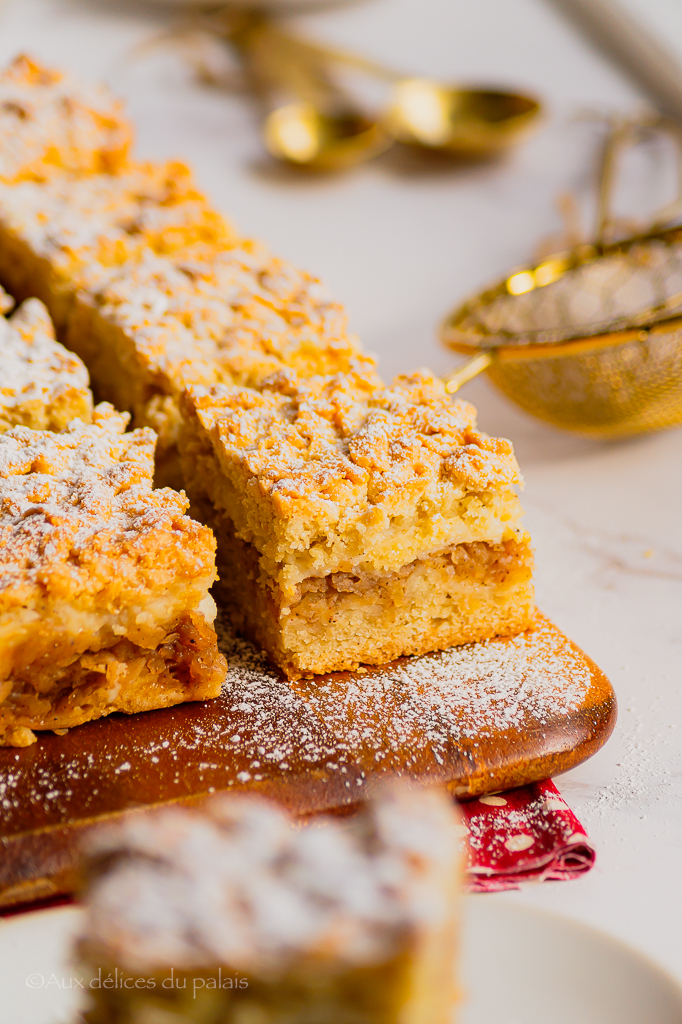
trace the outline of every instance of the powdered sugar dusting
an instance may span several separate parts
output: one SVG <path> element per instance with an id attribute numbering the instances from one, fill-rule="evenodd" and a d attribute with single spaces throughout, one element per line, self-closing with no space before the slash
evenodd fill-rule
<path id="1" fill-rule="evenodd" d="M 11 181 L 27 178 L 43 178 L 56 166 L 75 171 L 89 171 L 102 168 L 113 169 L 121 162 L 129 145 L 130 131 L 122 116 L 121 106 L 104 88 L 85 85 L 59 73 L 45 70 L 25 56 L 19 56 L 0 74 L 0 133 L 3 142 L 0 154 L 0 178 Z"/>
<path id="2" fill-rule="evenodd" d="M 583 655 L 542 619 L 535 631 L 509 639 L 499 639 L 455 648 L 429 656 L 402 659 L 387 667 L 367 669 L 364 674 L 339 673 L 288 684 L 332 736 L 338 758 L 370 757 L 376 766 L 388 767 L 406 759 L 416 766 L 420 753 L 426 752 L 441 764 L 453 748 L 529 724 L 541 726 L 570 715 L 583 705 L 593 681 L 591 670 Z M 246 643 L 231 636 L 222 623 L 222 642 L 229 664 L 226 692 L 261 694 L 266 679 L 270 703 L 283 683 L 262 654 Z"/>
<path id="3" fill-rule="evenodd" d="M 256 477 L 261 491 L 271 496 L 280 516 L 299 517 L 302 508 L 318 517 L 343 523 L 351 508 L 355 516 L 372 509 L 366 528 L 378 521 L 380 509 L 384 515 L 407 515 L 407 509 L 421 500 L 420 510 L 433 508 L 436 521 L 449 514 L 449 505 L 467 489 L 479 492 L 502 490 L 510 501 L 510 489 L 521 481 L 510 441 L 492 439 L 476 430 L 476 409 L 464 400 L 452 400 L 441 382 L 426 370 L 398 377 L 389 388 L 383 384 L 367 357 L 356 357 L 356 364 L 339 374 L 305 376 L 286 368 L 266 379 L 261 392 L 222 385 L 190 388 L 185 396 L 186 405 L 211 440 L 223 466 L 237 462 L 250 477 Z"/>
<path id="4" fill-rule="evenodd" d="M 130 580 L 130 589 L 139 594 L 142 579 L 157 581 L 158 586 L 167 586 L 171 571 L 176 577 L 183 565 L 210 577 L 214 549 L 208 531 L 183 515 L 187 505 L 186 497 L 168 489 L 152 489 L 155 435 L 147 428 L 124 433 L 129 415 L 118 413 L 104 402 L 94 410 L 92 426 L 73 420 L 62 434 L 15 426 L 0 436 L 0 612 L 25 607 L 33 600 L 45 615 L 45 590 L 52 600 L 87 600 L 94 592 L 102 596 L 106 579 Z M 174 551 L 173 562 L 164 563 L 162 551 Z M 183 548 L 178 538 L 183 532 L 188 540 Z M 138 565 L 137 576 L 130 574 L 131 565 Z"/>
<path id="5" fill-rule="evenodd" d="M 33 400 L 49 401 L 69 389 L 78 389 L 89 395 L 89 375 L 82 361 L 56 341 L 53 327 L 45 306 L 36 298 L 24 303 L 9 320 L 0 318 L 0 407 L 12 407 Z"/>

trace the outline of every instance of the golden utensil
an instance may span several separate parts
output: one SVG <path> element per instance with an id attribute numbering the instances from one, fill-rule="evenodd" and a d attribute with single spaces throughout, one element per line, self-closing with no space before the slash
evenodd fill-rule
<path id="1" fill-rule="evenodd" d="M 482 157 L 492 155 L 511 146 L 534 128 L 541 112 L 541 106 L 537 98 L 502 90 L 466 88 L 447 84 L 423 77 L 412 78 L 364 57 L 334 48 L 298 40 L 300 58 L 316 59 L 330 65 L 337 63 L 391 83 L 391 90 L 386 111 L 379 122 L 390 137 L 402 143 L 431 150 L 437 150 L 461 157 Z"/>
<path id="2" fill-rule="evenodd" d="M 392 144 L 379 124 L 352 109 L 326 112 L 308 102 L 300 101 L 275 108 L 265 119 L 263 130 L 265 143 L 272 156 L 299 166 L 321 171 L 331 171 L 343 169 L 372 158 L 387 149 Z"/>
<path id="3" fill-rule="evenodd" d="M 662 230 L 655 221 L 650 232 L 617 241 L 608 240 L 612 222 L 608 208 L 617 153 L 635 137 L 641 125 L 631 123 L 618 126 L 609 137 L 602 166 L 599 224 L 596 241 L 515 271 L 498 284 L 477 295 L 447 317 L 441 329 L 441 339 L 449 347 L 472 358 L 447 378 L 446 387 L 452 394 L 475 375 L 483 371 L 513 401 L 528 412 L 556 426 L 593 437 L 616 438 L 682 424 L 682 226 Z M 680 212 L 682 196 L 661 214 L 667 219 Z M 671 131 L 679 144 L 679 134 L 665 122 L 657 121 L 658 127 Z"/>
<path id="4" fill-rule="evenodd" d="M 399 80 L 394 86 L 385 120 L 386 128 L 397 141 L 414 146 L 446 151 L 461 157 L 485 157 L 508 148 L 534 127 L 540 113 L 540 104 L 537 99 L 507 91 L 465 88 L 447 85 L 424 77 Z"/>
<path id="5" fill-rule="evenodd" d="M 368 115 L 335 80 L 330 72 L 326 51 L 281 29 L 275 22 L 259 14 L 246 17 L 230 31 L 230 39 L 240 53 L 251 78 L 254 93 L 259 97 L 264 110 L 263 135 L 267 149 L 275 157 L 295 165 L 317 171 L 339 170 L 369 159 L 386 150 L 393 142 L 380 123 Z M 283 95 L 289 97 L 284 103 L 280 99 Z"/>

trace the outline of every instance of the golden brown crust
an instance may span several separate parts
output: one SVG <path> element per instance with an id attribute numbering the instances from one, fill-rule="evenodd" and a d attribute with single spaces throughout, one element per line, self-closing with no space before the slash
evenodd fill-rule
<path id="1" fill-rule="evenodd" d="M 95 297 L 111 279 L 117 280 L 117 269 L 128 261 L 138 262 L 151 253 L 159 257 L 175 254 L 206 256 L 231 247 L 237 241 L 234 232 L 221 215 L 214 211 L 196 187 L 188 167 L 176 161 L 163 163 L 130 162 L 117 174 L 92 174 L 77 176 L 67 173 L 55 173 L 45 182 L 0 183 L 0 195 L 6 227 L 28 244 L 33 255 L 48 262 L 52 279 L 50 287 L 69 289 L 85 288 Z M 129 295 L 133 305 L 137 299 L 144 307 L 146 281 L 131 281 Z"/>
<path id="2" fill-rule="evenodd" d="M 388 388 L 375 376 L 352 373 L 302 379 L 291 371 L 281 371 L 257 390 L 218 385 L 188 389 L 183 400 L 185 419 L 179 440 L 185 484 L 193 505 L 213 506 L 220 518 L 232 521 L 229 531 L 254 546 L 260 557 L 260 573 L 291 607 L 298 600 L 299 588 L 307 579 L 337 573 L 391 573 L 453 545 L 478 541 L 496 544 L 518 536 L 521 511 L 517 493 L 518 469 L 509 441 L 488 438 L 476 429 L 474 407 L 448 397 L 441 382 L 424 373 L 399 378 Z M 220 547 L 222 526 L 217 530 Z"/>
<path id="3" fill-rule="evenodd" d="M 503 438 L 489 438 L 476 430 L 476 410 L 469 402 L 451 399 L 441 382 L 426 372 L 400 377 L 388 388 L 366 367 L 333 376 L 305 378 L 287 369 L 267 379 L 260 390 L 222 386 L 188 388 L 181 408 L 209 438 L 222 463 L 241 462 L 249 477 L 257 480 L 260 492 L 271 499 L 278 516 L 314 514 L 318 506 L 329 503 L 392 507 L 405 502 L 406 489 L 422 494 L 428 487 L 452 478 L 469 488 L 480 491 L 516 484 L 520 479 L 511 443 Z"/>
<path id="4" fill-rule="evenodd" d="M 127 162 L 112 173 L 97 174 L 87 163 L 96 139 L 82 138 L 82 158 L 66 163 L 64 172 L 49 168 L 39 181 L 0 182 L 0 275 L 17 298 L 36 295 L 46 303 L 64 340 L 86 361 L 98 395 L 134 413 L 136 425 L 150 425 L 159 433 L 162 458 L 175 445 L 179 396 L 187 384 L 226 381 L 252 385 L 287 364 L 305 374 L 344 371 L 362 357 L 357 342 L 347 336 L 344 310 L 330 300 L 318 280 L 271 256 L 261 244 L 239 238 L 196 189 L 186 166 L 175 163 L 160 165 Z M 18 132 L 29 146 L 36 131 L 27 123 Z M 60 75 L 39 69 L 34 74 L 56 82 Z M 67 120 L 53 130 L 56 136 L 67 132 Z"/>
<path id="5" fill-rule="evenodd" d="M 136 425 L 151 425 L 159 434 L 162 451 L 174 445 L 179 395 L 187 384 L 223 381 L 253 384 L 287 364 L 305 374 L 344 371 L 360 360 L 371 367 L 354 340 L 347 338 L 344 312 L 328 297 L 316 279 L 271 256 L 265 247 L 247 239 L 239 239 L 196 189 L 187 168 L 180 164 L 131 164 L 119 176 L 92 175 L 76 179 L 68 175 L 55 175 L 47 183 L 0 184 L 0 276 L 18 298 L 36 294 L 46 303 L 65 342 L 85 360 L 99 396 L 133 412 Z"/>

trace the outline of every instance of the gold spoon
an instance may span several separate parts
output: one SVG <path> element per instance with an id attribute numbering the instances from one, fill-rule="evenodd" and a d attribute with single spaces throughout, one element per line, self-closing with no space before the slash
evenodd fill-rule
<path id="1" fill-rule="evenodd" d="M 387 149 L 392 142 L 380 125 L 353 109 L 325 112 L 310 102 L 300 101 L 275 108 L 266 117 L 263 128 L 265 143 L 270 153 L 277 158 L 299 166 L 321 171 L 339 170 L 372 158 Z"/>
<path id="2" fill-rule="evenodd" d="M 390 147 L 394 143 L 381 123 L 368 116 L 330 76 L 328 55 L 312 44 L 285 33 L 269 19 L 256 15 L 231 36 L 243 56 L 254 89 L 266 111 L 263 124 L 263 134 L 266 147 L 273 156 L 294 165 L 317 171 L 334 171 L 368 160 Z M 294 98 L 284 103 L 277 101 L 284 94 Z"/>
<path id="3" fill-rule="evenodd" d="M 531 130 L 538 118 L 541 108 L 538 100 L 528 96 L 500 90 L 472 89 L 446 85 L 429 79 L 413 78 L 400 80 L 395 84 L 384 123 L 388 132 L 399 142 L 428 149 L 446 151 L 460 157 L 480 157 L 491 156 L 508 148 Z"/>
<path id="4" fill-rule="evenodd" d="M 397 141 L 414 147 L 465 157 L 488 157 L 511 146 L 531 129 L 541 110 L 536 98 L 500 90 L 466 89 L 423 78 L 409 78 L 359 55 L 311 42 L 282 28 L 278 20 L 262 6 L 250 6 L 243 0 L 237 0 L 195 17 L 189 25 L 217 35 L 233 45 L 241 57 L 254 94 L 261 104 L 265 145 L 273 156 L 296 166 L 328 171 L 351 166 L 380 154 Z M 330 72 L 334 65 L 344 65 L 392 84 L 387 113 L 379 118 L 371 116 L 343 90 Z"/>

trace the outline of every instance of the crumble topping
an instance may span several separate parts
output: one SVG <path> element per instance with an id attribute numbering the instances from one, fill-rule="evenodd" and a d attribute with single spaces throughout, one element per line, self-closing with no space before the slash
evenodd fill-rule
<path id="1" fill-rule="evenodd" d="M 345 335 L 345 315 L 314 278 L 271 256 L 267 249 L 247 240 L 220 251 L 191 251 L 169 255 L 145 254 L 138 262 L 112 266 L 92 265 L 79 276 L 83 287 L 92 297 L 103 317 L 121 327 L 128 337 L 134 338 L 136 352 L 149 369 L 159 370 L 166 376 L 170 390 L 178 396 L 188 383 L 221 381 L 253 384 L 288 364 L 307 374 L 347 369 L 355 360 L 372 367 L 372 360 L 360 354 L 356 344 Z"/>
<path id="2" fill-rule="evenodd" d="M 3 421 L 2 407 L 9 410 L 33 401 L 49 403 L 70 391 L 82 391 L 83 405 L 91 404 L 88 373 L 82 361 L 57 342 L 51 320 L 43 304 L 36 298 L 23 303 L 9 320 L 0 319 L 0 429 Z"/>
<path id="3" fill-rule="evenodd" d="M 477 491 L 513 486 L 521 481 L 510 441 L 488 437 L 476 430 L 476 409 L 468 403 L 448 396 L 442 383 L 425 372 L 399 377 L 391 387 L 385 387 L 374 373 L 353 371 L 329 377 L 304 379 L 285 369 L 266 380 L 261 391 L 220 385 L 190 388 L 186 394 L 187 408 L 194 412 L 224 463 L 237 462 L 257 481 L 262 494 L 268 494 L 281 515 L 295 515 L 302 500 L 322 509 L 325 504 L 382 504 L 398 506 L 411 496 L 447 481 Z"/>
<path id="4" fill-rule="evenodd" d="M 79 292 L 107 320 L 116 324 L 133 340 L 141 368 L 164 375 L 166 390 L 178 395 L 188 383 L 222 381 L 252 384 L 288 364 L 307 374 L 348 369 L 354 359 L 373 366 L 369 358 L 360 354 L 358 342 L 347 336 L 345 313 L 315 278 L 272 256 L 266 247 L 249 239 L 239 239 L 195 188 L 189 171 L 183 164 L 132 164 L 119 176 L 93 175 L 78 179 L 58 174 L 46 183 L 0 184 L 0 206 L 5 227 L 48 262 L 63 288 Z"/>
<path id="5" fill-rule="evenodd" d="M 50 260 L 62 274 L 84 272 L 96 261 L 107 267 L 140 258 L 150 249 L 157 253 L 166 253 L 202 244 L 217 248 L 234 244 L 234 234 L 223 218 L 210 208 L 204 196 L 196 190 L 190 170 L 182 163 L 172 161 L 160 164 L 130 162 L 118 175 L 94 174 L 77 177 L 67 173 L 56 173 L 46 182 L 24 181 L 12 184 L 0 183 L 0 195 L 4 220 L 30 244 L 33 251 Z"/>
<path id="6" fill-rule="evenodd" d="M 130 970 L 155 970 L 171 964 L 179 970 L 222 964 L 256 974 L 280 973 L 306 955 L 319 961 L 338 959 L 342 968 L 371 964 L 392 956 L 421 927 L 440 926 L 449 918 L 462 839 L 452 803 L 443 791 L 395 784 L 385 787 L 350 824 L 330 819 L 294 829 L 290 818 L 273 804 L 245 796 L 215 798 L 194 811 L 170 810 L 129 820 L 93 835 L 88 844 L 89 855 L 85 939 L 88 955 L 101 954 Z"/>
<path id="7" fill-rule="evenodd" d="M 276 259 L 258 244 L 232 236 L 194 187 L 188 170 L 180 165 L 129 165 L 114 184 L 105 173 L 80 180 L 62 171 L 40 184 L 0 185 L 3 237 L 7 245 L 2 270 L 20 295 L 36 279 L 69 345 L 84 356 L 103 395 L 134 414 L 136 423 L 154 427 L 160 435 L 159 471 L 172 481 L 182 473 L 197 505 L 206 497 L 234 523 L 236 538 L 253 543 L 260 555 L 260 578 L 274 581 L 288 603 L 303 580 L 328 574 L 388 572 L 458 543 L 505 542 L 516 536 L 521 511 L 515 486 L 521 480 L 509 441 L 489 438 L 476 429 L 474 407 L 448 397 L 440 383 L 424 373 L 384 386 L 377 376 L 374 362 L 347 333 L 343 309 L 330 301 L 316 280 Z M 181 415 L 180 398 L 189 386 L 190 392 Z M 181 468 L 176 446 L 184 444 Z M 13 254 L 20 269 L 13 277 Z"/>
<path id="8" fill-rule="evenodd" d="M 126 584 L 140 587 L 145 579 L 181 570 L 204 575 L 211 572 L 214 544 L 211 532 L 183 515 L 188 503 L 186 497 L 169 489 L 152 490 L 155 435 L 147 428 L 124 433 L 129 417 L 104 403 L 95 409 L 92 426 L 75 419 L 61 435 L 16 426 L 0 436 L 0 610 L 44 600 L 44 594 L 68 600 L 94 594 L 106 587 L 121 590 Z"/>
<path id="9" fill-rule="evenodd" d="M 81 172 L 101 170 L 114 171 L 124 160 L 131 141 L 130 128 L 122 113 L 122 106 L 104 87 L 86 85 L 58 72 L 42 68 L 25 55 L 16 58 L 0 75 L 0 180 L 12 181 L 28 178 L 43 179 L 54 169 L 61 168 Z"/>

